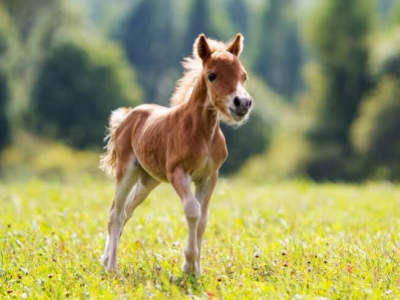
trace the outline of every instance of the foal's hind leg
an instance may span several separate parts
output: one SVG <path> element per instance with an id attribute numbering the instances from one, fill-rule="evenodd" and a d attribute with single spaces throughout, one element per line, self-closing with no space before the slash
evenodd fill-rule
<path id="1" fill-rule="evenodd" d="M 116 270 L 118 246 L 123 227 L 125 220 L 125 207 L 128 195 L 138 178 L 138 166 L 135 162 L 135 158 L 125 161 L 117 161 L 117 173 L 116 180 L 115 197 L 109 214 L 108 227 L 108 235 L 105 252 L 102 258 L 103 264 L 107 270 Z"/>
<path id="2" fill-rule="evenodd" d="M 125 208 L 125 217 L 124 226 L 132 216 L 134 211 L 147 197 L 150 193 L 152 191 L 158 186 L 160 182 L 155 179 L 143 170 L 141 168 L 138 178 L 137 182 L 128 196 Z"/>

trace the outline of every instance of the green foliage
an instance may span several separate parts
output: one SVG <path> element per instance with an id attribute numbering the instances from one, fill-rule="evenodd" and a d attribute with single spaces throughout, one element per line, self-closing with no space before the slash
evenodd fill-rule
<path id="1" fill-rule="evenodd" d="M 88 43 L 80 41 L 66 41 L 51 49 L 49 57 L 45 62 L 38 81 L 33 98 L 34 124 L 37 131 L 47 136 L 62 139 L 79 148 L 89 147 L 101 145 L 110 111 L 121 106 L 138 106 L 141 96 L 140 88 L 135 84 L 135 78 L 120 48 L 113 43 L 97 42 Z"/>
<path id="2" fill-rule="evenodd" d="M 10 25 L 8 16 L 2 5 L 0 3 L 0 56 L 3 58 L 9 47 L 9 40 L 7 32 L 9 29 Z"/>
<path id="3" fill-rule="evenodd" d="M 98 168 L 101 151 L 77 150 L 67 146 L 62 143 L 36 137 L 25 132 L 18 132 L 15 137 L 12 144 L 3 151 L 1 158 L 2 163 L 0 170 L 1 179 L 7 181 L 24 181 L 33 178 L 38 178 L 51 181 L 80 182 L 83 177 L 104 178 L 104 173 Z"/>
<path id="4" fill-rule="evenodd" d="M 121 28 L 120 36 L 130 62 L 134 65 L 138 72 L 138 79 L 145 92 L 145 98 L 146 102 L 154 102 L 167 104 L 169 97 L 174 85 L 177 74 L 170 68 L 177 68 L 179 61 L 177 49 L 173 27 L 172 0 L 161 1 L 155 0 L 142 0 L 138 5 L 132 9 Z"/>
<path id="5" fill-rule="evenodd" d="M 310 20 L 307 35 L 309 43 L 315 59 L 306 70 L 306 78 L 309 89 L 301 98 L 300 109 L 303 120 L 297 132 L 308 150 L 307 155 L 300 156 L 301 161 L 295 164 L 302 167 L 298 171 L 305 175 L 317 180 L 355 180 L 360 178 L 360 171 L 358 162 L 352 158 L 349 137 L 349 131 L 352 123 L 356 117 L 359 103 L 370 87 L 370 79 L 367 64 L 369 50 L 366 41 L 370 28 L 371 6 L 369 1 L 356 0 L 349 2 L 344 0 L 332 1 L 326 0 L 319 3 L 313 16 Z M 290 155 L 290 151 L 285 154 Z"/>
<path id="6" fill-rule="evenodd" d="M 112 201 L 114 186 L 103 181 L 85 178 L 77 183 L 53 183 L 37 180 L 20 183 L 0 183 L 0 298 L 74 299 L 78 298 L 99 299 L 186 299 L 191 298 L 208 299 L 304 299 L 399 299 L 398 279 L 400 275 L 400 259 L 397 241 L 400 237 L 400 224 L 398 220 L 400 186 L 391 184 L 341 185 L 317 185 L 305 182 L 282 183 L 255 185 L 243 179 L 234 182 L 220 181 L 211 201 L 209 219 L 202 251 L 203 276 L 199 279 L 186 276 L 181 271 L 187 229 L 180 202 L 170 186 L 160 185 L 136 211 L 124 230 L 120 244 L 118 273 L 110 274 L 105 272 L 99 259 L 104 248 L 108 209 Z"/>
<path id="7" fill-rule="evenodd" d="M 307 65 L 304 73 L 308 89 L 300 95 L 299 101 L 284 114 L 272 136 L 272 141 L 267 153 L 253 160 L 243 169 L 243 174 L 249 174 L 255 177 L 260 173 L 264 176 L 280 178 L 287 177 L 305 176 L 317 180 L 358 180 L 362 173 L 359 161 L 352 156 L 349 138 L 349 131 L 352 123 L 356 117 L 359 103 L 370 87 L 370 77 L 367 66 L 369 49 L 366 41 L 370 30 L 371 7 L 369 2 L 358 0 L 349 2 L 345 0 L 332 1 L 325 0 L 318 3 L 316 10 L 309 19 L 307 36 L 314 60 Z"/>
<path id="8" fill-rule="evenodd" d="M 400 35 L 397 26 L 395 28 L 380 36 L 374 40 L 374 46 L 372 47 L 371 68 L 376 80 L 375 89 L 362 101 L 359 111 L 359 116 L 355 121 L 352 128 L 352 139 L 353 145 L 358 154 L 361 158 L 365 169 L 368 174 L 376 178 L 393 179 L 400 178 L 400 66 Z"/>
<path id="9" fill-rule="evenodd" d="M 371 61 L 370 62 L 371 69 L 370 71 L 377 81 L 386 76 L 390 76 L 400 78 L 400 24 L 393 27 L 394 28 L 382 33 L 374 39 L 372 41 Z"/>
<path id="10" fill-rule="evenodd" d="M 10 128 L 9 119 L 7 114 L 8 94 L 7 80 L 4 74 L 5 73 L 0 70 L 0 129 L 1 127 L 0 134 L 0 150 L 6 146 L 10 139 Z M 0 40 L 1 42 L 1 37 Z M 1 59 L 1 54 L 0 57 Z"/>
<path id="11" fill-rule="evenodd" d="M 311 150 L 306 140 L 296 131 L 292 131 L 289 129 L 275 128 L 272 132 L 269 141 L 270 142 L 266 151 L 260 155 L 251 157 L 244 165 L 241 169 L 239 175 L 245 178 L 250 178 L 256 182 L 261 182 L 279 180 L 287 178 L 293 178 L 305 176 L 304 169 L 304 163 L 307 159 Z M 290 122 L 295 117 L 295 113 L 287 113 L 282 116 L 283 122 L 281 123 Z M 287 123 L 292 127 L 294 123 Z"/>
<path id="12" fill-rule="evenodd" d="M 207 36 L 214 38 L 218 38 L 218 35 L 212 22 L 209 0 L 193 0 L 191 8 L 189 12 L 189 22 L 185 37 L 185 45 L 184 52 L 185 56 L 192 55 L 192 47 L 193 41 L 197 38 L 200 33 L 203 33 Z"/>
<path id="13" fill-rule="evenodd" d="M 226 139 L 228 151 L 229 153 L 228 158 L 221 167 L 221 173 L 233 173 L 237 171 L 248 158 L 262 152 L 267 147 L 270 129 L 270 125 L 262 116 L 261 112 L 255 111 L 250 117 L 249 121 L 244 125 L 238 128 L 234 128 L 230 126 L 222 124 L 221 125 L 223 131 Z"/>
<path id="14" fill-rule="evenodd" d="M 38 0 L 34 1 L 14 0 L 3 0 L 1 5 L 8 21 L 8 28 L 6 32 L 9 48 L 6 54 L 7 58 L 2 62 L 5 66 L 9 84 L 10 106 L 9 110 L 12 115 L 14 124 L 21 126 L 27 110 L 29 106 L 29 102 L 32 95 L 32 89 L 35 84 L 43 59 L 46 55 L 48 50 L 56 37 L 61 35 L 60 28 L 65 19 L 63 7 L 63 1 L 55 0 Z M 69 29 L 76 24 L 68 23 Z M 0 23 L 4 22 L 3 16 L 0 16 Z"/>
<path id="15" fill-rule="evenodd" d="M 298 26 L 294 10 L 294 5 L 292 0 L 271 0 L 264 13 L 262 20 L 262 29 L 259 34 L 258 54 L 253 62 L 255 71 L 263 77 L 266 81 L 276 92 L 289 98 L 293 97 L 296 92 L 298 92 L 301 84 L 301 78 L 300 74 L 302 62 L 302 47 L 299 38 Z"/>
<path id="16" fill-rule="evenodd" d="M 392 20 L 394 24 L 400 24 L 400 2 L 397 2 L 394 6 L 394 8 L 392 14 Z"/>
<path id="17" fill-rule="evenodd" d="M 6 72 L 8 66 L 6 62 L 10 51 L 10 38 L 7 33 L 12 32 L 10 21 L 2 5 L 0 3 L 0 129 L 0 151 L 7 145 L 10 140 L 11 136 L 11 128 L 9 114 L 9 103 L 10 101 L 9 82 Z"/>
<path id="18" fill-rule="evenodd" d="M 379 176 L 388 179 L 400 178 L 400 82 L 400 78 L 384 77 L 381 81 L 370 97 L 363 101 L 360 111 L 360 115 L 353 125 L 353 138 L 355 148 L 368 164 L 368 168 L 372 171 L 374 176 Z"/>
<path id="19" fill-rule="evenodd" d="M 315 122 L 309 131 L 310 139 L 316 142 L 337 142 L 345 147 L 349 145 L 348 136 L 349 128 L 356 115 L 358 104 L 369 89 L 369 79 L 367 66 L 368 50 L 366 39 L 370 29 L 371 11 L 370 1 L 360 0 L 349 1 L 345 0 L 332 1 L 326 0 L 321 2 L 314 16 L 309 24 L 308 39 L 315 56 L 316 63 L 325 83 L 321 95 L 311 95 L 308 101 L 319 102 L 318 111 L 312 112 L 315 116 Z M 309 85 L 319 84 L 320 80 L 309 81 Z"/>
<path id="20" fill-rule="evenodd" d="M 246 0 L 230 0 L 227 5 L 227 9 L 229 14 L 229 18 L 232 25 L 237 31 L 242 33 L 246 39 L 249 33 L 250 35 L 250 19 L 248 3 Z"/>

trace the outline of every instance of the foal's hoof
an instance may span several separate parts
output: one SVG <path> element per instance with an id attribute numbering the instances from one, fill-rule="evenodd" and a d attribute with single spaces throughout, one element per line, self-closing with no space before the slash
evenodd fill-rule
<path id="1" fill-rule="evenodd" d="M 116 274 L 120 273 L 119 272 L 116 265 L 114 266 L 107 265 L 106 267 L 105 265 L 105 270 L 110 273 Z"/>
<path id="2" fill-rule="evenodd" d="M 106 264 L 105 267 L 106 271 L 115 273 L 116 271 L 117 273 L 117 266 L 116 262 L 113 263 L 109 261 L 108 262 L 107 266 Z"/>
<path id="3" fill-rule="evenodd" d="M 105 254 L 101 256 L 101 260 L 102 264 L 105 268 L 107 268 L 109 259 L 108 254 Z"/>
<path id="4" fill-rule="evenodd" d="M 120 270 L 116 268 L 113 268 L 105 267 L 105 271 L 107 275 L 110 278 L 118 279 L 122 279 L 126 278 L 123 272 Z"/>
<path id="5" fill-rule="evenodd" d="M 115 273 L 116 271 L 117 273 L 117 268 L 116 264 L 114 265 L 110 265 L 109 262 L 109 258 L 108 254 L 106 254 L 101 257 L 102 264 L 104 267 L 106 271 Z"/>
<path id="6" fill-rule="evenodd" d="M 186 261 L 185 261 L 182 267 L 182 271 L 190 275 L 194 275 L 195 277 L 199 277 L 201 276 L 201 272 L 200 268 L 197 263 L 192 264 Z"/>

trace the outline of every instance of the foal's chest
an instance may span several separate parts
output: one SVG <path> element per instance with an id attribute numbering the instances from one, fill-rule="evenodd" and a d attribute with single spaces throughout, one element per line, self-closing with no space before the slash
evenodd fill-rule
<path id="1" fill-rule="evenodd" d="M 210 145 L 205 146 L 196 160 L 197 160 L 196 166 L 193 169 L 192 178 L 195 180 L 207 177 L 216 172 L 221 166 L 227 157 L 228 152 L 226 146 L 224 137 L 221 132 L 212 142 Z"/>

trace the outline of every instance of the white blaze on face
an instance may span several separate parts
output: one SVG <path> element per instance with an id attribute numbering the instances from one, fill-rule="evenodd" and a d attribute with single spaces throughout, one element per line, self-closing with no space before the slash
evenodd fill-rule
<path id="1" fill-rule="evenodd" d="M 240 81 L 237 85 L 236 92 L 236 96 L 242 97 L 246 97 L 250 98 L 250 96 L 241 83 Z"/>
<path id="2" fill-rule="evenodd" d="M 235 106 L 233 101 L 236 96 L 241 97 L 246 97 L 251 98 L 248 92 L 246 91 L 241 82 L 238 82 L 236 89 L 236 91 L 232 93 L 227 96 L 228 100 L 227 102 L 228 108 L 230 107 L 234 108 Z"/>
<path id="3" fill-rule="evenodd" d="M 234 103 L 234 98 L 238 96 L 239 97 L 244 97 L 251 98 L 248 92 L 246 91 L 241 82 L 238 82 L 236 89 L 236 91 L 226 96 L 225 101 L 227 115 L 229 115 L 229 117 L 224 116 L 226 115 L 221 116 L 221 119 L 225 121 L 226 123 L 231 124 L 237 126 L 239 126 L 246 122 L 250 113 L 252 109 L 252 107 L 250 108 L 248 113 L 243 117 L 239 119 L 237 117 L 233 116 L 231 112 L 232 110 L 236 110 L 236 107 Z"/>
<path id="4" fill-rule="evenodd" d="M 228 107 L 234 108 L 235 106 L 234 102 L 233 104 L 233 98 L 234 100 L 236 96 L 239 97 L 246 97 L 251 98 L 249 94 L 243 86 L 241 82 L 238 82 L 238 83 L 236 87 L 236 91 L 235 91 L 227 96 L 228 100 L 227 98 L 228 101 L 226 101 L 228 110 L 230 108 Z"/>

